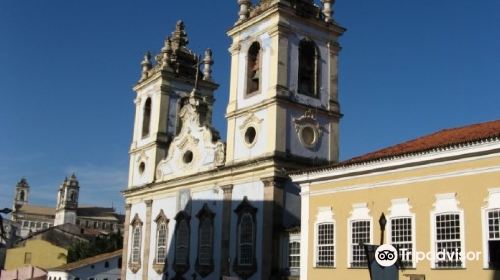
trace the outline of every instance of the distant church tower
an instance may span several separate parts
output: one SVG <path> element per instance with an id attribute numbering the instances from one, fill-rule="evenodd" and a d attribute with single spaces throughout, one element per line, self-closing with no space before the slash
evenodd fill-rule
<path id="1" fill-rule="evenodd" d="M 76 224 L 78 203 L 79 189 L 79 183 L 74 173 L 70 178 L 66 178 L 59 188 L 57 200 L 56 215 L 54 224 L 55 226 L 65 224 L 67 223 Z"/>
<path id="2" fill-rule="evenodd" d="M 15 210 L 23 205 L 28 204 L 28 198 L 30 187 L 26 179 L 22 178 L 17 184 L 16 187 L 16 191 L 14 201 L 13 209 L 15 212 Z"/>

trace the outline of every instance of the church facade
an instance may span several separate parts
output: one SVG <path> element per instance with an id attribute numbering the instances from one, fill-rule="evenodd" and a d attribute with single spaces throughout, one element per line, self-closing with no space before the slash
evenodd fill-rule
<path id="1" fill-rule="evenodd" d="M 227 106 L 227 139 L 223 142 L 212 123 L 214 93 L 218 86 L 211 76 L 214 61 L 210 49 L 201 58 L 188 48 L 188 36 L 183 22 L 179 21 L 173 33 L 165 41 L 161 52 L 153 58 L 147 52 L 142 63 L 142 76 L 134 88 L 136 109 L 133 138 L 130 151 L 129 186 L 124 192 L 126 210 L 122 279 L 219 279 L 224 276 L 239 279 L 275 279 L 298 277 L 298 235 L 300 223 L 300 190 L 287 177 L 286 172 L 316 165 L 332 164 L 338 161 L 338 128 L 341 115 L 338 99 L 338 57 L 340 49 L 338 40 L 345 30 L 332 20 L 332 1 L 325 1 L 321 7 L 315 6 L 312 0 L 290 1 L 263 0 L 252 7 L 251 1 L 239 1 L 239 19 L 227 33 L 232 39 L 229 102 Z"/>

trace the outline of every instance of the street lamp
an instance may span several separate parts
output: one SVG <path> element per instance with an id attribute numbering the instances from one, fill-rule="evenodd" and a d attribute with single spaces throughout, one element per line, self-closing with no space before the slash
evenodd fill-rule
<path id="1" fill-rule="evenodd" d="M 379 217 L 379 222 L 381 233 L 381 238 L 380 243 L 381 245 L 384 244 L 384 235 L 385 229 L 387 222 L 387 220 L 384 213 L 382 213 L 380 219 Z"/>

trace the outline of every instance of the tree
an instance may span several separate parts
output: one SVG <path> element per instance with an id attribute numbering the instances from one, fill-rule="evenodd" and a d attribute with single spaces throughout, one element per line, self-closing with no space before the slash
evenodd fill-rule
<path id="1" fill-rule="evenodd" d="M 98 236 L 89 242 L 84 242 L 80 241 L 73 243 L 71 247 L 68 250 L 68 254 L 67 261 L 68 263 L 95 256 L 101 254 L 111 252 L 122 249 L 123 245 L 123 238 L 120 232 L 112 233 L 108 235 L 102 235 Z"/>

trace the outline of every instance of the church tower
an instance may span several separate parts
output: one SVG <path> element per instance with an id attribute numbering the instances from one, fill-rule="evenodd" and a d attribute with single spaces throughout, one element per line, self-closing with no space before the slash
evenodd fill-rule
<path id="1" fill-rule="evenodd" d="M 208 48 L 203 58 L 199 57 L 186 47 L 189 42 L 183 21 L 179 21 L 176 25 L 175 31 L 165 39 L 163 47 L 152 63 L 149 51 L 145 56 L 141 64 L 142 68 L 142 76 L 134 89 L 136 93 L 135 102 L 136 106 L 135 121 L 132 145 L 130 151 L 129 180 L 129 187 L 138 187 L 154 182 L 158 163 L 166 157 L 169 144 L 180 132 L 182 128 L 182 119 L 180 115 L 182 108 L 189 98 L 192 91 L 196 86 L 196 94 L 205 106 L 203 106 L 200 120 L 202 125 L 211 123 L 213 102 L 214 103 L 213 93 L 219 86 L 211 79 L 212 52 Z M 203 74 L 199 68 L 200 64 L 204 64 Z M 190 156 L 186 154 L 186 161 Z"/>
<path id="2" fill-rule="evenodd" d="M 227 34 L 233 39 L 230 51 L 232 56 L 230 94 L 226 115 L 228 124 L 227 145 L 227 163 L 235 163 L 258 158 L 274 157 L 306 165 L 338 162 L 339 152 L 338 126 L 341 115 L 338 97 L 338 56 L 340 49 L 338 39 L 346 30 L 332 20 L 332 0 L 323 0 L 323 7 L 316 6 L 312 0 L 262 0 L 256 6 L 252 6 L 250 0 L 239 0 L 240 10 L 239 19 Z"/>
<path id="3" fill-rule="evenodd" d="M 18 208 L 19 208 L 23 205 L 28 204 L 28 198 L 30 186 L 25 178 L 23 178 L 17 183 L 16 187 L 16 191 L 14 200 L 13 211 L 14 211 Z"/>
<path id="4" fill-rule="evenodd" d="M 72 224 L 76 224 L 78 204 L 79 188 L 79 183 L 77 179 L 75 174 L 72 174 L 70 178 L 66 178 L 59 188 L 57 200 L 56 213 L 54 224 L 55 226 L 64 224 L 68 223 Z"/>

